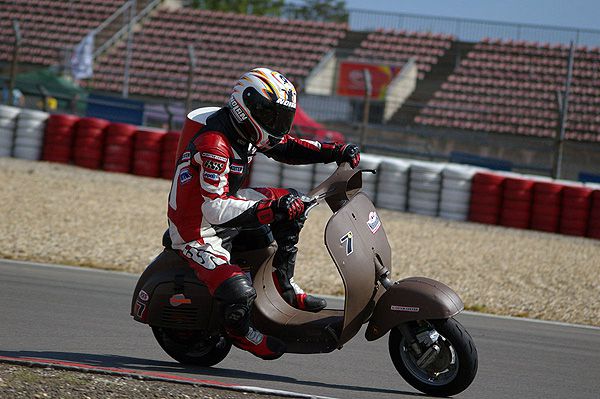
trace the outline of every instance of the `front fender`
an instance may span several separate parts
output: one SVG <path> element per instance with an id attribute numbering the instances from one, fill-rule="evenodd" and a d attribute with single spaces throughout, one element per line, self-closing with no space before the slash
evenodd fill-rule
<path id="1" fill-rule="evenodd" d="M 455 315 L 464 309 L 464 305 L 461 299 L 451 288 L 440 282 L 424 277 L 411 277 L 397 282 L 381 296 L 375 307 L 365 334 L 367 340 L 371 341 L 379 338 L 386 334 L 390 329 L 404 322 L 428 319 L 445 319 Z"/>

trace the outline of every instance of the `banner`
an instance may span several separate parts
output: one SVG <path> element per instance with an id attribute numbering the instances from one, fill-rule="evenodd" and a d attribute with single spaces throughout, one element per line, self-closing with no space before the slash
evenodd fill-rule
<path id="1" fill-rule="evenodd" d="M 76 80 L 89 78 L 93 76 L 93 59 L 94 37 L 94 33 L 90 32 L 85 37 L 74 49 L 71 59 L 71 73 L 74 79 Z"/>
<path id="2" fill-rule="evenodd" d="M 393 79 L 401 70 L 401 66 L 380 65 L 354 62 L 342 61 L 339 67 L 337 90 L 337 94 L 343 96 L 350 96 L 365 97 L 364 69 L 369 70 L 371 77 L 372 89 L 371 98 L 384 100 L 387 87 Z"/>

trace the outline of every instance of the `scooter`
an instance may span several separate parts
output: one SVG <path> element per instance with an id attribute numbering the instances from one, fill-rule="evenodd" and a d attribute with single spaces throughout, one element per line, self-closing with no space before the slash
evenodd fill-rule
<path id="1" fill-rule="evenodd" d="M 438 281 L 423 277 L 413 277 L 394 282 L 390 280 L 391 266 L 391 249 L 380 218 L 371 200 L 361 191 L 363 171 L 352 169 L 345 162 L 303 199 L 307 215 L 317 205 L 325 202 L 333 212 L 325 228 L 325 245 L 341 276 L 345 290 L 344 310 L 327 309 L 314 313 L 293 308 L 280 296 L 272 276 L 272 260 L 277 247 L 275 242 L 265 244 L 264 248 L 236 252 L 232 252 L 232 263 L 239 265 L 251 276 L 257 295 L 253 310 L 253 323 L 261 332 L 278 337 L 287 344 L 287 353 L 307 354 L 333 352 L 355 336 L 364 324 L 368 323 L 365 334 L 368 341 L 379 339 L 389 332 L 389 353 L 397 371 L 413 387 L 429 395 L 446 396 L 458 394 L 467 388 L 475 378 L 478 364 L 476 348 L 470 335 L 453 317 L 464 309 L 464 303 L 453 290 Z M 226 357 L 232 346 L 222 327 L 216 302 L 183 259 L 167 245 L 161 254 L 153 260 L 140 277 L 133 295 L 131 313 L 136 321 L 150 325 L 156 339 L 165 352 L 180 363 L 208 367 L 216 365 Z"/>

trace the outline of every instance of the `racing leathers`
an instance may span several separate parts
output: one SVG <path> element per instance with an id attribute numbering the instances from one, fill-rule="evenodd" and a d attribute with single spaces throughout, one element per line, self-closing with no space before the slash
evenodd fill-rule
<path id="1" fill-rule="evenodd" d="M 248 175 L 251 162 L 257 149 L 241 138 L 231 120 L 228 108 L 221 108 L 208 118 L 206 124 L 191 140 L 177 161 L 176 169 L 169 197 L 168 215 L 169 223 L 169 233 L 173 248 L 179 251 L 221 306 L 225 328 L 237 346 L 264 358 L 276 358 L 283 352 L 280 341 L 262 335 L 250 326 L 250 313 L 256 293 L 248 278 L 237 265 L 231 263 L 231 253 L 234 240 L 241 232 L 252 231 L 251 237 L 274 237 L 279 246 L 273 262 L 276 280 L 283 296 L 289 304 L 305 309 L 307 296 L 293 281 L 297 239 L 303 223 L 297 212 L 282 218 L 281 209 L 289 210 L 299 205 L 294 190 L 271 188 L 240 188 Z M 287 164 L 326 163 L 343 160 L 343 154 L 351 153 L 343 144 L 323 144 L 286 135 L 264 155 Z M 312 297 L 319 302 L 316 311 L 324 307 L 324 300 Z M 285 204 L 291 200 L 295 204 Z"/>

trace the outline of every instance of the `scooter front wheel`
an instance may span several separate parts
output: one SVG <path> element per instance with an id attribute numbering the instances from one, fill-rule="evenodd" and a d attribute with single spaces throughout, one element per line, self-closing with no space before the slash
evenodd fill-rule
<path id="1" fill-rule="evenodd" d="M 389 338 L 389 352 L 395 368 L 408 383 L 420 391 L 433 396 L 448 396 L 455 395 L 465 390 L 473 381 L 477 372 L 478 363 L 477 352 L 471 336 L 457 320 L 450 318 L 439 320 L 425 320 L 408 324 L 405 328 L 395 328 L 391 330 Z M 405 337 L 402 332 L 410 331 L 411 337 Z"/>
<path id="2" fill-rule="evenodd" d="M 231 342 L 223 337 L 208 337 L 201 331 L 172 329 L 160 327 L 152 326 L 153 333 L 158 343 L 165 352 L 174 359 L 183 364 L 205 367 L 209 367 L 217 364 L 225 358 L 231 349 Z"/>

